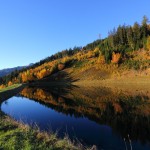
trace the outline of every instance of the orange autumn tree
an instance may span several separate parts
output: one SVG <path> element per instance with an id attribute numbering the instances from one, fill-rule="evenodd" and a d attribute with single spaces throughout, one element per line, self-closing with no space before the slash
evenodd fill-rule
<path id="1" fill-rule="evenodd" d="M 8 86 L 11 86 L 13 84 L 10 80 L 8 83 Z"/>
<path id="2" fill-rule="evenodd" d="M 117 64 L 118 64 L 121 59 L 121 55 L 122 54 L 113 52 L 112 54 L 112 58 L 111 62 Z"/>
<path id="3" fill-rule="evenodd" d="M 61 63 L 59 64 L 58 65 L 58 70 L 63 70 L 65 67 L 66 66 L 62 63 Z"/>
<path id="4" fill-rule="evenodd" d="M 2 89 L 6 87 L 3 83 L 1 86 L 0 84 L 0 89 Z"/>

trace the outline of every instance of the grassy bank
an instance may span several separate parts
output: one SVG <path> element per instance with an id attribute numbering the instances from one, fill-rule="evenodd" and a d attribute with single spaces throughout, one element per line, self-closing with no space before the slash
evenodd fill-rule
<path id="1" fill-rule="evenodd" d="M 6 87 L 7 88 L 0 89 L 0 93 L 3 92 L 10 90 L 12 90 L 20 87 L 22 84 L 14 84 L 14 85 Z"/>
<path id="2" fill-rule="evenodd" d="M 71 142 L 69 138 L 67 137 L 62 138 L 64 139 L 59 139 L 55 133 L 50 133 L 42 132 L 37 128 L 31 127 L 20 122 L 18 122 L 5 115 L 5 114 L 0 111 L 0 149 L 5 150 L 51 150 L 80 150 L 87 149 L 82 147 L 84 146 L 79 145 L 79 144 L 75 146 L 75 144 Z M 20 85 L 22 84 L 18 84 L 2 89 L 0 92 L 0 103 L 13 96 L 19 92 L 24 87 Z"/>
<path id="3" fill-rule="evenodd" d="M 24 87 L 24 85 L 20 84 L 16 84 L 2 89 L 0 91 L 0 104 L 4 101 L 19 93 Z"/>
<path id="4" fill-rule="evenodd" d="M 0 126 L 0 149 L 9 150 L 30 150 L 34 149 L 39 150 L 43 149 L 44 150 L 77 150 L 84 149 L 80 147 L 82 146 L 74 146 L 74 144 L 66 137 L 63 139 L 59 139 L 56 134 L 52 133 L 40 132 L 39 130 L 34 128 L 34 129 L 28 126 L 13 120 L 9 117 L 1 113 Z"/>

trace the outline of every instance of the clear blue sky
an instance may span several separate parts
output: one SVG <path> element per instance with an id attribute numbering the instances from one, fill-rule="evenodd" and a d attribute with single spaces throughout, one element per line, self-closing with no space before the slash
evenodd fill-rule
<path id="1" fill-rule="evenodd" d="M 150 0 L 0 0 L 0 69 L 5 68 L 17 66 L 28 65 L 29 63 L 33 63 L 64 49 L 76 46 L 83 46 L 90 42 L 97 40 L 100 33 L 102 38 L 106 37 L 109 31 L 116 27 L 120 24 L 128 24 L 132 25 L 136 21 L 141 22 L 143 16 L 145 15 L 150 19 Z"/>

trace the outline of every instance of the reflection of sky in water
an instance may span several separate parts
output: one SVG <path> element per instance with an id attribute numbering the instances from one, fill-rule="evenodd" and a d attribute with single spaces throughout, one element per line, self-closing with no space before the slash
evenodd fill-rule
<path id="1" fill-rule="evenodd" d="M 100 125 L 95 122 L 83 117 L 84 118 L 78 118 L 74 116 L 66 115 L 60 112 L 58 112 L 39 103 L 34 101 L 32 101 L 26 98 L 16 97 L 12 97 L 6 101 L 2 104 L 1 109 L 2 111 L 18 120 L 22 119 L 21 120 L 26 123 L 30 123 L 34 122 L 43 130 L 47 130 L 58 131 L 59 135 L 59 136 L 63 136 L 66 132 L 70 137 L 76 138 L 84 143 L 87 143 L 93 145 L 95 144 L 104 149 L 125 149 L 125 144 L 123 138 L 121 137 L 113 131 L 111 127 L 104 125 Z M 145 149 L 150 149 L 150 147 L 146 146 L 142 146 L 139 142 L 134 142 L 132 143 L 134 147 L 135 148 L 140 150 Z"/>

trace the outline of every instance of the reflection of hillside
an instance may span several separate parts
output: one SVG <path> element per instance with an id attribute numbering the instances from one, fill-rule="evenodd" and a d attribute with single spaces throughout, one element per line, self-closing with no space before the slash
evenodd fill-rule
<path id="1" fill-rule="evenodd" d="M 145 139 L 150 141 L 150 128 L 149 124 L 150 114 L 150 100 L 148 96 L 141 94 L 135 96 L 127 95 L 122 92 L 115 92 L 108 88 L 98 88 L 100 89 L 93 88 L 87 89 L 75 88 L 70 91 L 70 93 L 63 95 L 59 89 L 59 93 L 57 93 L 52 90 L 51 91 L 46 89 L 34 88 L 27 87 L 22 90 L 21 95 L 37 101 L 60 112 L 78 117 L 84 116 L 99 123 L 103 124 L 107 124 L 114 128 L 117 132 L 121 133 L 124 138 L 128 134 L 130 134 L 132 139 L 141 139 L 144 143 Z"/>

